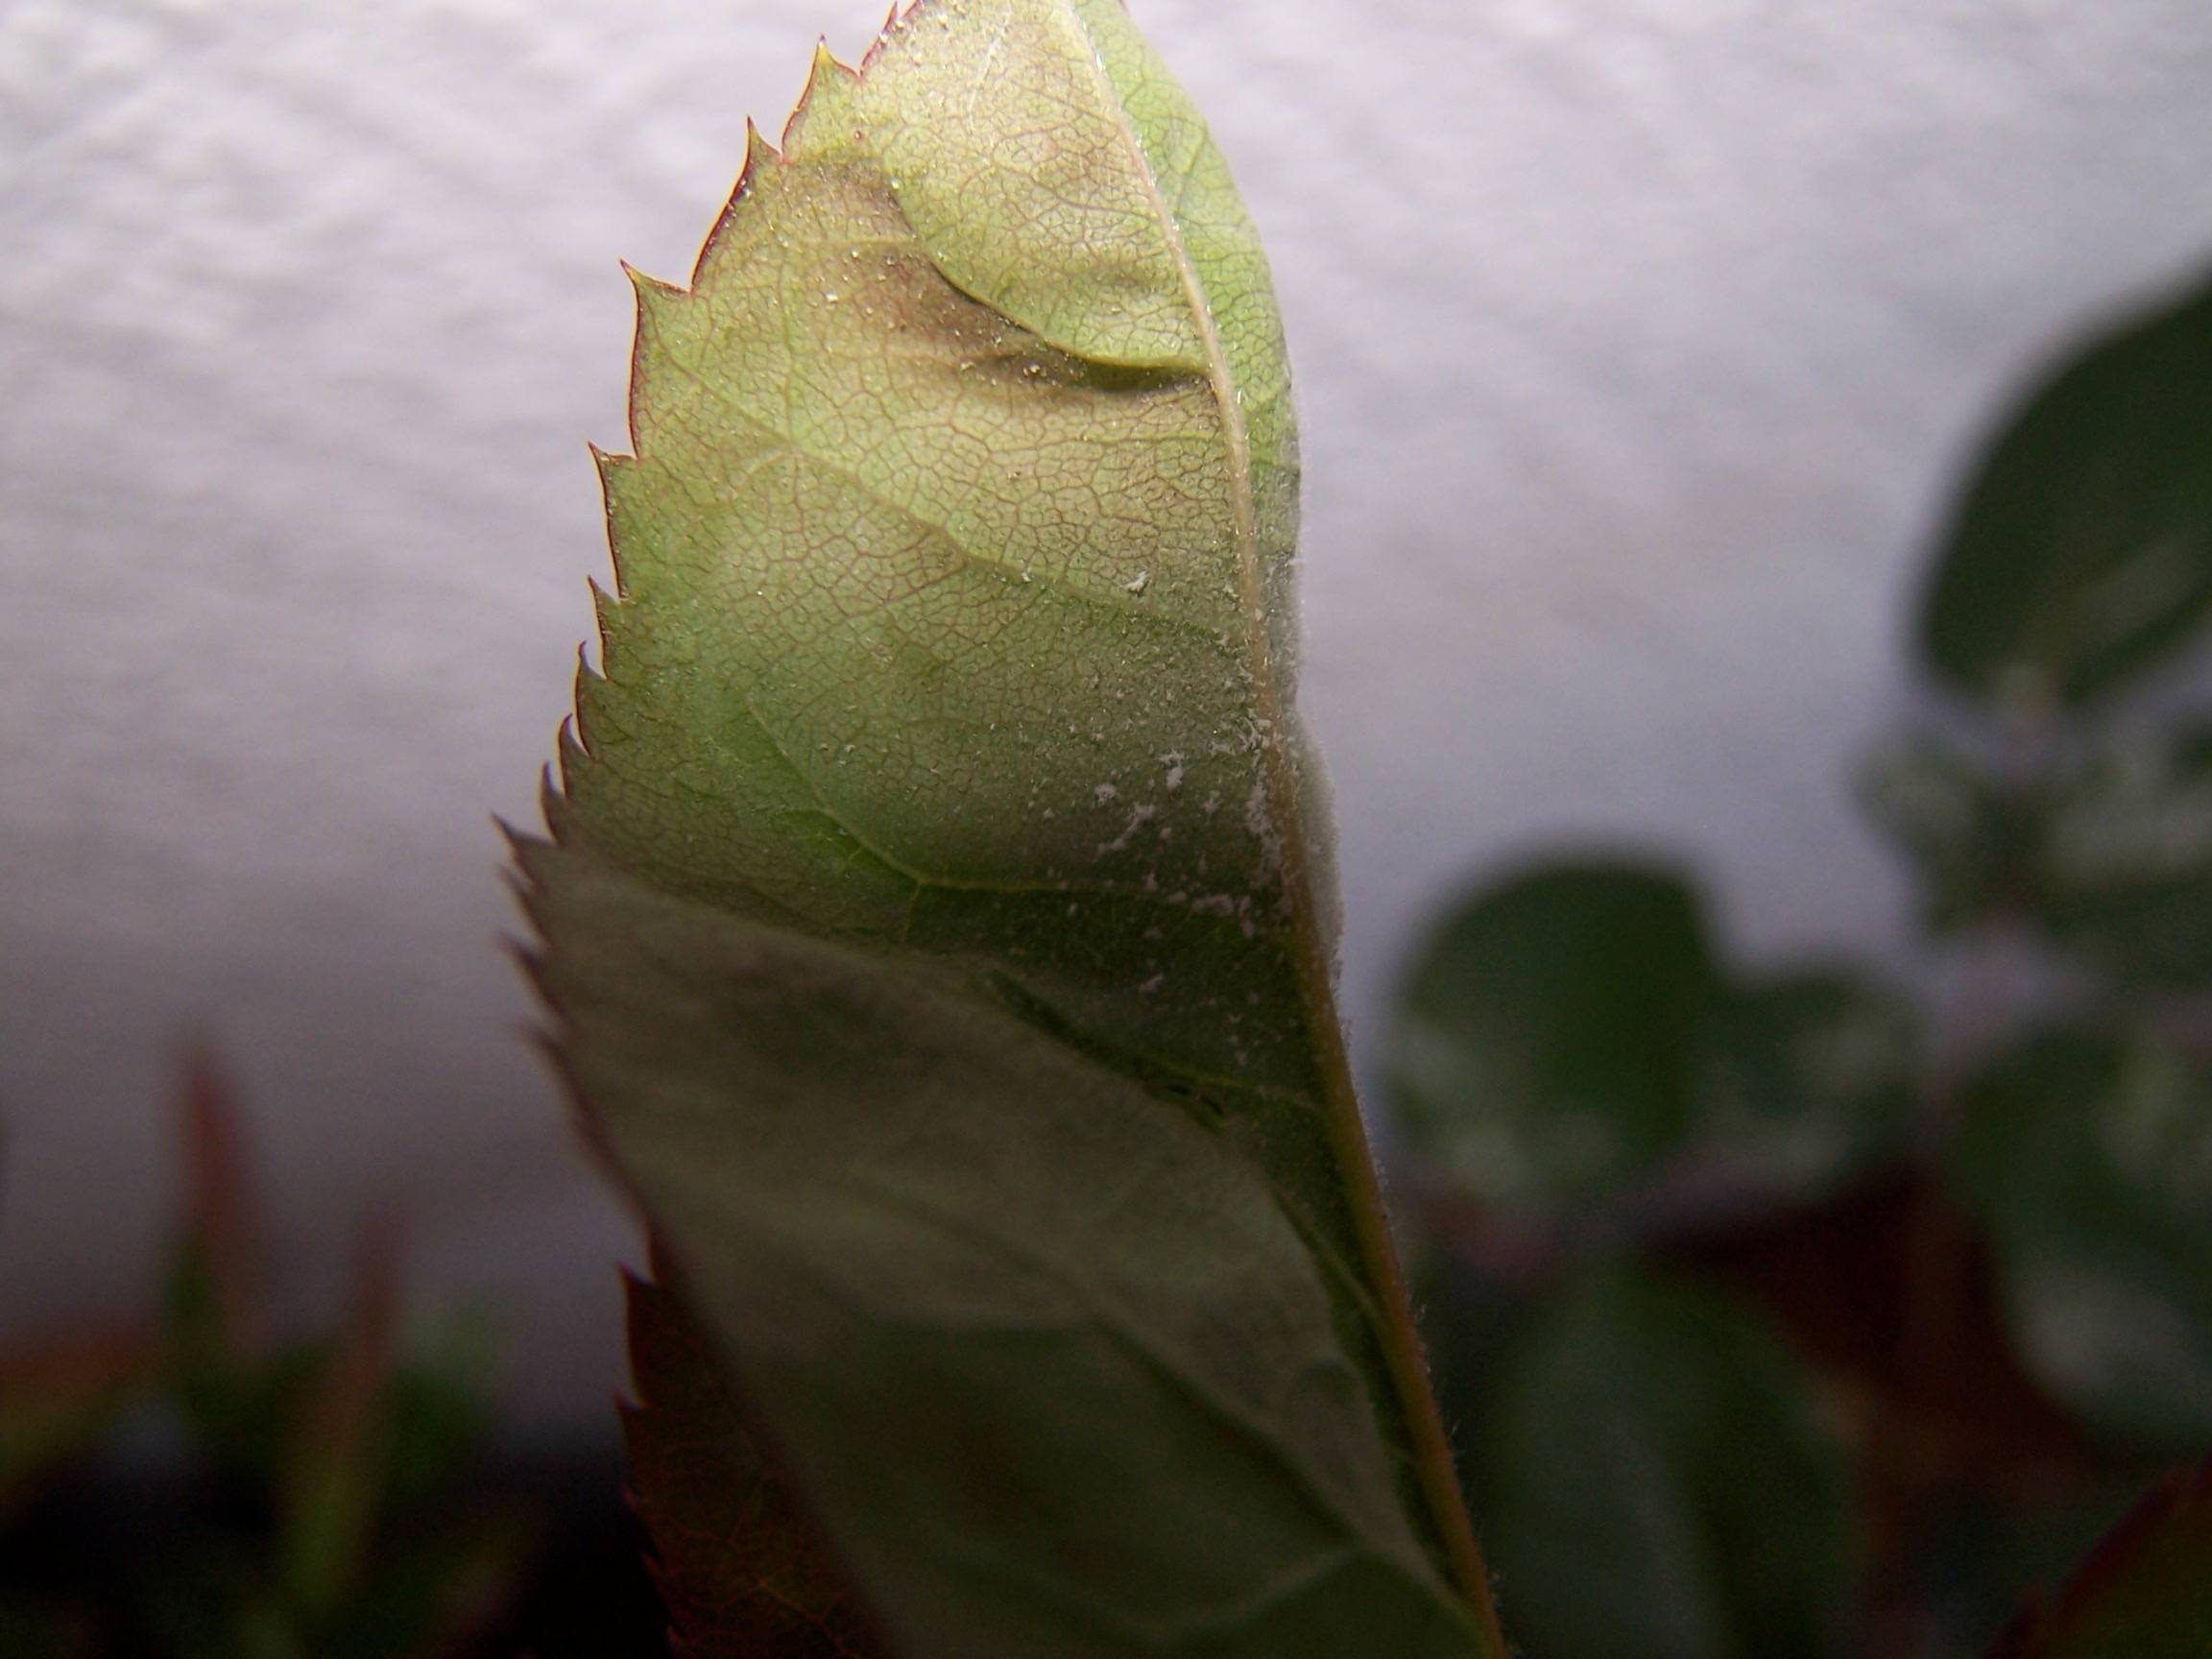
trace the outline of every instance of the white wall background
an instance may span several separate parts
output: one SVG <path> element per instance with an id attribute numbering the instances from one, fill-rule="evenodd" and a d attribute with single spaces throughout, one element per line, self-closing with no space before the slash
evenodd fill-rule
<path id="1" fill-rule="evenodd" d="M 0 0 L 0 1105 L 9 1125 L 0 1216 L 0 1334 L 50 1315 L 143 1305 L 175 1165 L 163 1094 L 175 1040 L 198 1030 L 227 1048 L 255 1108 L 297 1300 L 311 1306 L 344 1262 L 349 1215 L 389 1201 L 412 1214 L 418 1272 L 442 1293 L 489 1296 L 516 1325 L 518 1408 L 536 1424 L 599 1420 L 617 1369 L 612 1259 L 628 1236 L 571 1153 L 552 1091 L 520 1036 L 530 1011 L 495 940 L 511 924 L 490 811 L 528 819 L 604 551 L 587 438 L 617 446 L 631 312 L 616 256 L 680 277 L 732 179 L 748 110 L 780 126 L 818 30 L 850 59 L 879 18 L 868 0 Z M 1426 907 L 1472 870 L 1559 833 L 1649 840 L 1705 861 L 1745 949 L 1896 947 L 1901 894 L 1843 794 L 1848 758 L 1901 705 L 1895 630 L 1932 517 L 1995 396 L 2074 323 L 2212 255 L 2212 5 L 2170 0 L 1140 0 L 1141 17 L 1210 112 L 1273 250 L 1301 380 L 1310 467 L 1307 697 L 1339 792 L 1350 1012 L 1367 1029 Z"/>

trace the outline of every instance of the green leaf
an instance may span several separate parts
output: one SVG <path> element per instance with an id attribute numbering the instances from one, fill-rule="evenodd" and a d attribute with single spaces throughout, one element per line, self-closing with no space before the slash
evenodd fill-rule
<path id="1" fill-rule="evenodd" d="M 426 1353 L 394 1372 L 381 1406 L 387 1417 L 388 1461 L 384 1477 L 387 1501 L 397 1507 L 439 1503 L 468 1477 L 494 1425 L 492 1394 L 497 1356 L 489 1333 L 479 1323 L 464 1318 L 442 1332 Z"/>
<path id="2" fill-rule="evenodd" d="M 2212 728 L 2194 724 L 2164 732 L 2120 733 L 2056 758 L 2031 776 L 2003 781 L 1963 752 L 1922 735 L 1879 754 L 1862 776 L 1862 792 L 1868 810 L 1915 866 L 1929 926 L 1939 934 L 2002 918 L 2033 924 L 2052 942 L 2126 985 L 2156 989 L 2212 983 Z"/>
<path id="3" fill-rule="evenodd" d="M 359 1587 L 370 1568 L 392 1455 L 391 1389 L 397 1313 L 397 1289 L 390 1238 L 373 1230 L 364 1241 L 349 1307 L 328 1353 L 285 1432 L 276 1481 L 280 1575 L 290 1605 L 309 1620 L 324 1620 Z"/>
<path id="4" fill-rule="evenodd" d="M 1660 867 L 1578 861 L 1545 865 L 1479 893 L 1443 924 L 1411 973 L 1391 1035 L 1388 1075 L 1407 1139 L 1446 1188 L 1512 1215 L 1539 1219 L 1664 1205 L 1668 1188 L 1726 1189 L 1794 1197 L 1823 1189 L 1892 1142 L 1905 1120 L 1913 1033 L 1905 1008 L 1886 994 L 1834 973 L 1803 972 L 1748 982 L 1731 979 L 1714 952 L 1696 897 L 1683 878 Z"/>
<path id="5" fill-rule="evenodd" d="M 2195 1449 L 2212 1440 L 2212 1080 L 2196 1062 L 2161 1046 L 2059 1031 L 2033 1037 L 1995 1062 L 1962 1093 L 1960 1129 L 1953 1149 L 1954 1176 L 1992 1237 L 2012 1329 L 2029 1367 L 2041 1383 L 2107 1436 L 2129 1444 Z"/>
<path id="6" fill-rule="evenodd" d="M 2036 818 L 2028 803 L 1960 748 L 1921 733 L 1878 750 L 1861 769 L 1857 790 L 1865 811 L 1910 862 L 1918 886 L 1924 926 L 1936 935 L 1951 934 L 2026 902 Z"/>
<path id="7" fill-rule="evenodd" d="M 1719 989 L 1719 975 L 1693 893 L 1672 874 L 1656 869 L 1583 864 L 1550 866 L 1508 880 L 1476 897 L 1444 924 L 1416 967 L 1401 1001 L 1389 1056 L 1393 1093 L 1411 1143 L 1456 1181 L 1490 1201 L 1515 1208 L 1563 1207 L 1616 1189 L 1661 1161 L 1682 1136 L 1693 1108 L 1699 1032 Z"/>
<path id="8" fill-rule="evenodd" d="M 655 1543 L 654 1572 L 684 1659 L 863 1659 L 882 1652 L 879 1641 L 868 1630 L 850 1584 L 793 1499 L 787 1480 L 768 1463 L 709 1337 L 674 1286 L 672 1266 L 657 1260 L 653 1281 L 625 1278 L 630 1350 L 639 1399 L 622 1412 L 635 1503 Z"/>
<path id="9" fill-rule="evenodd" d="M 1486 1597 L 1406 1311 L 1333 1010 L 1331 887 L 1316 786 L 1290 705 L 1296 457 L 1279 325 L 1257 241 L 1202 122 L 1114 0 L 929 0 L 894 20 L 858 76 L 823 57 L 779 154 L 760 141 L 685 290 L 641 281 L 630 456 L 603 466 L 619 593 L 602 600 L 603 672 L 582 674 L 549 852 L 525 852 L 564 1052 L 594 1134 L 655 1219 L 811 1511 L 903 1651 L 1079 1653 L 1164 1631 L 1213 1654 L 1266 1638 L 1283 1653 L 1357 1627 L 1433 1652 L 1467 1650 L 1477 1621 L 1438 1581 Z M 849 1171 L 891 1123 L 914 1139 L 856 1189 Z M 803 1052 L 770 1030 L 729 1030 L 734 1015 L 810 1034 Z M 1197 1336 L 1248 1326 L 1280 1319 L 1233 1351 Z"/>
<path id="10" fill-rule="evenodd" d="M 2052 784 L 2039 828 L 2033 884 L 2037 918 L 2055 940 L 2124 981 L 2146 987 L 2193 987 L 2212 983 L 2212 730 L 2197 727 L 2151 738 L 2124 739 L 2070 768 Z"/>
<path id="11" fill-rule="evenodd" d="M 2062 1584 L 2069 1571 L 2142 1500 L 2142 1470 L 2123 1463 L 2082 1479 L 2037 1491 L 2026 1498 L 2001 1481 L 1936 1503 L 1918 1541 L 1911 1572 L 1934 1629 L 1927 1647 L 1932 1659 L 1984 1655 L 1996 1638 L 2016 1624 L 2026 1588 Z"/>
<path id="12" fill-rule="evenodd" d="M 2212 1462 L 2171 1478 L 2113 1529 L 2076 1572 L 2049 1606 L 2030 1606 L 1992 1650 L 1990 1659 L 2200 1659 L 2212 1648 Z"/>
<path id="13" fill-rule="evenodd" d="M 2085 701 L 2162 661 L 2197 637 L 2212 605 L 2212 287 L 2199 287 L 2073 354 L 2008 422 L 1984 455 L 1957 513 L 1924 598 L 1918 624 L 1920 648 L 1932 670 L 1960 692 L 2029 708 Z"/>
<path id="14" fill-rule="evenodd" d="M 1819 1422 L 1806 1374 L 1759 1320 L 1711 1290 L 1637 1272 L 1608 1271 L 1587 1276 L 1523 1315 L 1488 1365 L 1468 1379 L 1470 1486 L 1519 1641 L 1546 1659 L 1807 1659 L 1838 1652 L 1852 1559 L 1842 1451 Z"/>
<path id="15" fill-rule="evenodd" d="M 745 921 L 653 888 L 582 852 L 524 852 L 541 880 L 533 907 L 553 949 L 539 973 L 567 1022 L 566 1060 L 623 1171 L 683 1251 L 686 1278 L 748 1403 L 776 1436 L 795 1485 L 902 1655 L 1333 1655 L 1358 1650 L 1440 1657 L 1476 1651 L 1469 1617 L 1442 1588 L 1405 1512 L 1368 1393 L 1338 1341 L 1321 1271 L 1258 1169 L 1227 1138 L 1021 1019 L 945 982 L 939 970 Z"/>

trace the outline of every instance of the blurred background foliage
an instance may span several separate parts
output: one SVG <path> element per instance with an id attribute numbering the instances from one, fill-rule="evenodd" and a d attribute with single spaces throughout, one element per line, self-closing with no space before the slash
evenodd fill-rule
<path id="1" fill-rule="evenodd" d="M 2212 1452 L 2212 287 L 2193 292 L 2078 351 L 1998 430 L 1941 541 L 1911 635 L 1926 716 L 1867 760 L 1859 795 L 1918 881 L 1926 951 L 1908 984 L 1828 960 L 1752 971 L 1734 961 L 1690 875 L 1631 851 L 1556 855 L 1501 877 L 1453 907 L 1410 970 L 1385 1047 L 1385 1104 L 1399 1143 L 1397 1207 L 1470 1494 L 1513 1634 L 1531 1659 L 1965 1659 L 2000 1645 L 2006 1659 L 2200 1659 L 2212 1647 L 2212 1474 L 2173 1473 Z M 265 1329 L 263 1256 L 240 1118 L 204 1059 L 181 1089 L 184 1208 L 163 1315 L 148 1328 L 72 1332 L 0 1355 L 0 1653 L 162 1659 L 404 1659 L 666 1651 L 613 1469 L 515 1468 L 488 1450 L 493 1371 L 482 1332 L 464 1326 L 410 1341 L 390 1229 L 366 1227 L 350 1305 L 326 1334 L 279 1342 Z M 2167 1481 L 2068 1588 L 2031 1605 L 2161 1475 Z"/>
<path id="2" fill-rule="evenodd" d="M 271 1330 L 271 1260 L 242 1118 L 211 1059 L 197 1053 L 186 1063 L 176 1108 L 184 1185 L 172 1263 L 158 1313 L 144 1326 L 75 1331 L 17 1341 L 0 1359 L 0 1653 L 11 1659 L 459 1659 L 465 1655 L 654 1653 L 659 1621 L 617 1495 L 616 1470 L 504 1463 L 493 1455 L 497 1343 L 487 1320 L 463 1316 L 427 1328 L 403 1308 L 397 1227 L 375 1216 L 362 1224 L 348 1301 L 328 1330 L 283 1338 Z"/>
<path id="3" fill-rule="evenodd" d="M 2212 287 L 2200 287 L 2103 336 L 2063 361 L 1994 434 L 1938 545 L 1911 633 L 1925 714 L 1865 762 L 1859 798 L 1916 878 L 1924 948 L 1907 985 L 1833 961 L 1751 972 L 1732 962 L 1691 875 L 1629 851 L 1551 855 L 1492 880 L 1443 918 L 1405 981 L 1385 1056 L 1388 1105 L 1403 1149 L 1398 1212 L 1426 1292 L 1425 1317 L 1509 1628 L 1535 1659 L 1961 1658 L 1985 1651 L 2027 1591 L 2048 1585 L 2165 1469 L 2212 1453 Z M 2105 1653 L 2212 1653 L 2212 1614 L 2200 1598 Z M 2201 1535 L 2189 1574 L 2212 1584 Z"/>

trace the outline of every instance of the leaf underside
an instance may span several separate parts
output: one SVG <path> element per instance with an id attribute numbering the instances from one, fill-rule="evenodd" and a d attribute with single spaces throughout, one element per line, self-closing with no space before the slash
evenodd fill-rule
<path id="1" fill-rule="evenodd" d="M 1290 710 L 1295 454 L 1279 328 L 1259 247 L 1203 124 L 1112 0 L 927 0 L 890 24 L 859 73 L 822 58 L 779 154 L 760 142 L 685 291 L 641 281 L 630 455 L 603 462 L 618 592 L 601 598 L 602 671 L 582 673 L 547 843 L 518 844 L 544 989 L 587 1124 L 682 1266 L 687 1296 L 810 1513 L 900 1654 L 1474 1652 L 1474 1623 L 1438 1575 L 1438 1523 L 1413 1500 L 1413 1433 L 1384 1357 L 1391 1298 L 1355 1196 L 1367 1175 L 1333 1022 L 1329 902 L 1309 769 Z"/>
<path id="2" fill-rule="evenodd" d="M 537 904 L 550 938 L 591 938 L 591 955 L 553 953 L 541 972 L 572 1022 L 569 1061 L 581 1097 L 598 1104 L 626 1174 L 648 1198 L 746 1398 L 786 1452 L 795 1483 L 902 1653 L 1241 1653 L 1461 1652 L 1459 1616 L 1438 1591 L 1399 1504 L 1364 1390 L 1334 1340 L 1322 1284 L 1265 1184 L 1219 1137 L 1014 1017 L 873 954 L 727 918 L 560 854 L 561 869 Z"/>
<path id="3" fill-rule="evenodd" d="M 1990 1234 L 2020 1354 L 2040 1382 L 2103 1436 L 2119 1445 L 2164 1452 L 2192 1452 L 2212 1439 L 2212 1080 L 2200 1064 L 2168 1045 L 2057 1029 L 2037 1034 L 1994 1059 L 1962 1092 L 1960 1131 L 1949 1157 L 1959 1189 Z"/>

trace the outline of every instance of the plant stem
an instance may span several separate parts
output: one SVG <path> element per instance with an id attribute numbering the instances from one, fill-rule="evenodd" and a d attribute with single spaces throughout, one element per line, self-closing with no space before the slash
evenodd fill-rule
<path id="1" fill-rule="evenodd" d="M 1349 1060 L 1326 979 L 1316 999 L 1309 989 L 1309 1009 L 1328 1088 L 1329 1129 L 1365 1269 L 1383 1320 L 1379 1336 L 1414 1454 L 1417 1479 L 1456 1584 L 1470 1605 L 1486 1659 L 1508 1659 L 1510 1650 L 1499 1620 L 1490 1575 L 1474 1532 L 1418 1333 L 1349 1066 Z"/>

